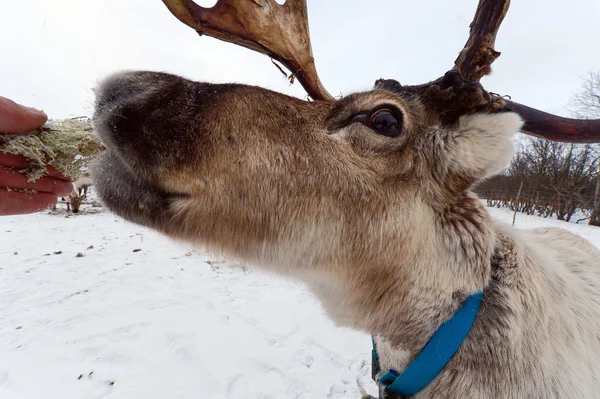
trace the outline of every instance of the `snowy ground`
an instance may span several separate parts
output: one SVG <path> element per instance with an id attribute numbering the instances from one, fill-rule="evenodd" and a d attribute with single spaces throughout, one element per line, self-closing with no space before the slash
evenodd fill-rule
<path id="1" fill-rule="evenodd" d="M 226 262 L 172 242 L 148 230 L 126 223 L 111 214 L 101 212 L 70 217 L 46 214 L 0 218 L 0 399 L 90 399 L 95 398 L 152 399 L 190 398 L 215 399 L 360 398 L 359 385 L 374 395 L 376 390 L 370 379 L 370 340 L 367 335 L 335 327 L 324 315 L 318 303 L 301 286 Z M 517 227 L 555 225 L 567 228 L 600 245 L 600 229 L 518 215 Z M 491 209 L 494 217 L 509 222 L 513 214 L 504 210 Z"/>
<path id="2" fill-rule="evenodd" d="M 127 223 L 108 213 L 69 216 L 44 214 L 0 218 L 0 399 L 76 399 L 99 398 L 147 399 L 196 398 L 208 399 L 359 398 L 359 384 L 374 394 L 370 374 L 370 338 L 366 335 L 335 327 L 324 315 L 317 301 L 300 286 L 255 270 L 251 271 L 182 246 L 146 229 Z"/>

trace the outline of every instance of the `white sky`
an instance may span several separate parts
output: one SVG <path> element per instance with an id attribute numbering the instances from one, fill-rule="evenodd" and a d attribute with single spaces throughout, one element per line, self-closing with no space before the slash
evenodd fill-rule
<path id="1" fill-rule="evenodd" d="M 195 80 L 214 82 L 238 82 L 258 85 L 300 97 L 306 96 L 298 83 L 291 87 L 266 56 L 210 38 L 200 36 L 172 16 L 160 0 L 0 0 L 0 94 L 25 104 L 43 109 L 53 118 L 92 114 L 93 88 L 99 79 L 117 70 L 128 69 L 160 70 L 179 74 Z M 369 89 L 378 77 L 394 78 L 405 84 L 423 83 L 438 77 L 450 68 L 468 36 L 468 29 L 478 0 L 308 0 L 309 15 L 314 54 L 321 79 L 333 95 Z M 504 54 L 494 63 L 495 73 L 483 81 L 488 90 L 512 96 L 513 100 L 542 109 L 563 113 L 570 97 L 580 86 L 582 77 L 591 70 L 600 68 L 600 0 L 514 0 L 498 36 L 496 48 Z M 200 0 L 201 5 L 213 5 L 215 0 Z"/>

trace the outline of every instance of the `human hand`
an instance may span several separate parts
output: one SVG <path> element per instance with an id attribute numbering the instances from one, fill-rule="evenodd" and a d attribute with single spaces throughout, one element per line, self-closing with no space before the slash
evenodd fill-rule
<path id="1" fill-rule="evenodd" d="M 40 211 L 48 208 L 56 203 L 58 196 L 67 196 L 74 190 L 71 181 L 51 166 L 47 166 L 48 175 L 30 183 L 26 176 L 18 171 L 28 167 L 26 159 L 22 157 L 4 153 L 0 149 L 0 216 L 32 213 Z M 13 134 L 26 133 L 38 128 L 46 122 L 47 118 L 46 114 L 41 111 L 26 107 L 0 96 L 0 133 Z"/>

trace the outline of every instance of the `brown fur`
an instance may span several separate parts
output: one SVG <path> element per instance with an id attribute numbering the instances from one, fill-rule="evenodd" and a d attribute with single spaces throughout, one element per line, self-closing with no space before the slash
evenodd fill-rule
<path id="1" fill-rule="evenodd" d="M 96 164 L 94 174 L 99 194 L 107 206 L 128 220 L 156 229 L 172 237 L 195 243 L 305 282 L 335 322 L 376 335 L 383 367 L 400 370 L 415 356 L 442 322 L 455 312 L 468 295 L 484 289 L 485 300 L 473 330 L 453 360 L 418 398 L 587 397 L 599 396 L 598 375 L 600 312 L 600 275 L 598 250 L 564 232 L 528 232 L 525 238 L 496 226 L 469 187 L 505 166 L 513 153 L 510 138 L 523 124 L 515 114 L 465 116 L 450 127 L 441 122 L 445 118 L 423 106 L 419 99 L 381 87 L 330 102 L 307 102 L 255 87 L 200 83 L 161 73 L 131 72 L 113 76 L 103 83 L 98 91 L 94 125 L 110 149 Z M 397 137 L 382 136 L 364 124 L 351 122 L 353 115 L 389 103 L 403 112 L 403 133 Z M 571 369 L 567 372 L 560 367 L 561 361 Z"/>

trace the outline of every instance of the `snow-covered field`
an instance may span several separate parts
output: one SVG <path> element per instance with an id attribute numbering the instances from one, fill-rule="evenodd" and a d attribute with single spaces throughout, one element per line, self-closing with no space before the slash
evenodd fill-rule
<path id="1" fill-rule="evenodd" d="M 106 212 L 73 216 L 43 214 L 0 218 L 0 399 L 90 399 L 94 398 L 155 399 L 186 398 L 217 399 L 360 398 L 360 386 L 375 395 L 376 389 L 370 378 L 370 338 L 364 334 L 335 327 L 324 315 L 318 303 L 302 286 L 227 262 L 175 243 L 153 232 L 127 223 Z M 600 247 L 600 229 L 519 215 L 516 227 L 556 225 L 578 233 Z M 504 210 L 490 209 L 495 218 L 509 222 L 513 214 Z"/>
<path id="2" fill-rule="evenodd" d="M 223 261 L 173 242 L 151 231 L 128 223 L 109 213 L 87 214 L 70 217 L 45 214 L 0 218 L 0 399 L 74 399 L 103 398 L 146 399 L 197 398 L 208 399 L 359 398 L 359 384 L 374 394 L 374 386 L 370 379 L 370 336 L 337 327 L 325 317 L 318 302 L 301 286 L 285 280 Z"/>

